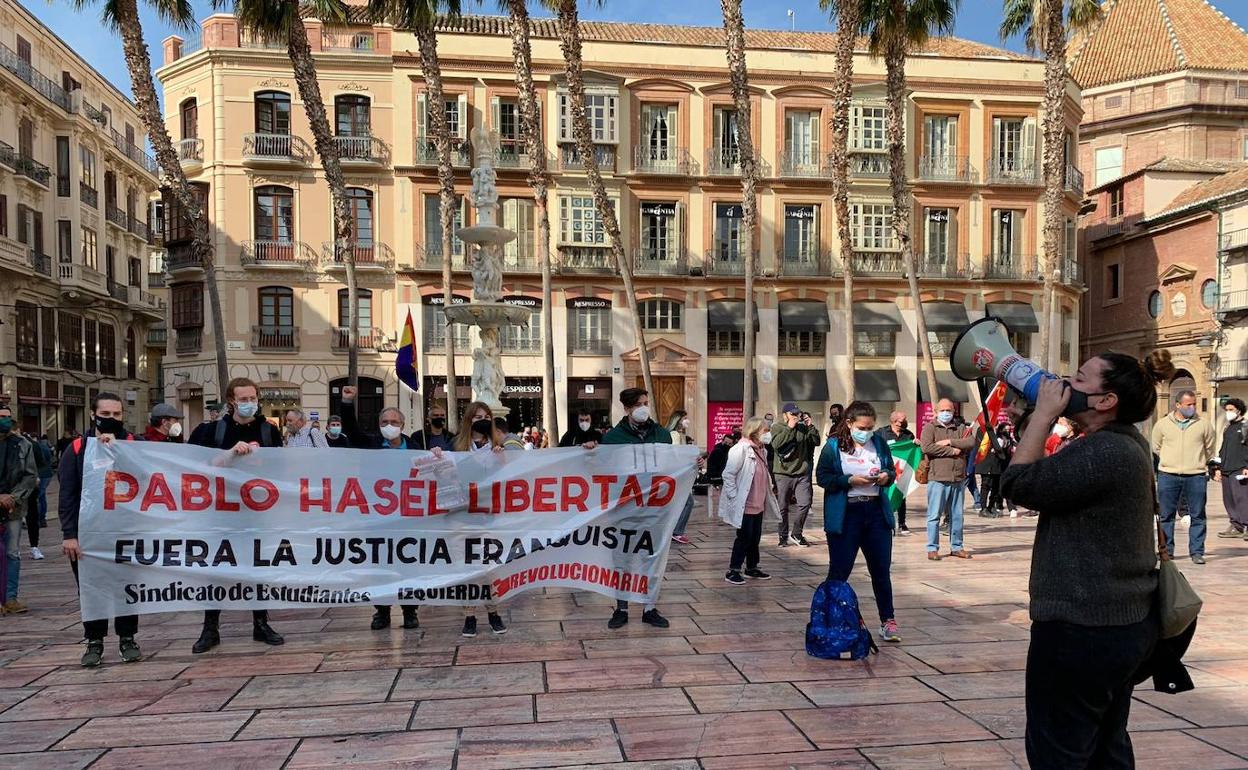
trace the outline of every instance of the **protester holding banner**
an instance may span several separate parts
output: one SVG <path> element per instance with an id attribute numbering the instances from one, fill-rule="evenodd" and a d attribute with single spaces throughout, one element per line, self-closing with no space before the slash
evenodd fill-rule
<path id="1" fill-rule="evenodd" d="M 742 426 L 742 438 L 730 449 L 722 474 L 723 488 L 723 504 L 720 508 L 719 516 L 737 530 L 731 554 L 729 568 L 725 575 L 725 581 L 734 585 L 744 585 L 747 579 L 770 580 L 770 575 L 759 569 L 760 555 L 759 547 L 763 530 L 763 519 L 769 515 L 777 520 L 781 518 L 780 504 L 771 488 L 763 437 L 770 426 L 762 418 L 752 417 Z"/>
<path id="2" fill-rule="evenodd" d="M 445 407 L 436 403 L 430 406 L 427 415 L 427 423 L 424 429 L 416 433 L 416 440 L 424 448 L 429 449 L 440 448 L 446 450 L 452 450 L 455 434 L 447 430 L 447 416 Z"/>
<path id="3" fill-rule="evenodd" d="M 619 399 L 627 414 L 603 437 L 602 444 L 672 444 L 671 434 L 651 418 L 648 392 L 642 388 L 628 388 L 620 392 Z M 642 618 L 644 623 L 660 628 L 668 628 L 671 623 L 658 612 L 656 604 L 650 604 L 645 607 Z M 621 599 L 608 623 L 608 629 L 618 629 L 628 623 L 628 602 Z M 587 449 L 593 449 L 598 445 L 592 441 L 581 445 Z M 682 518 L 687 518 L 687 514 L 682 512 Z"/>
<path id="4" fill-rule="evenodd" d="M 1158 385 L 1174 374 L 1168 351 L 1144 360 L 1109 352 L 1086 361 L 1071 380 L 1041 379 L 1034 411 L 1002 484 L 1004 496 L 1039 511 L 1029 583 L 1031 634 L 1026 671 L 1026 753 L 1032 770 L 1066 770 L 1070 768 L 1126 768 L 1135 766 L 1128 726 L 1134 679 L 1157 645 L 1160 624 L 1155 610 L 1158 585 L 1154 544 L 1156 502 L 1150 445 L 1134 426 L 1154 414 Z M 1044 443 L 1053 424 L 1064 412 L 1084 428 L 1085 436 L 1051 457 L 1044 457 Z"/>
<path id="5" fill-rule="evenodd" d="M 217 421 L 202 424 L 195 429 L 188 443 L 200 446 L 228 450 L 237 455 L 249 454 L 254 447 L 282 448 L 280 432 L 260 414 L 259 391 L 255 381 L 245 377 L 235 377 L 226 386 L 226 413 Z M 202 633 L 192 648 L 192 653 L 198 654 L 206 652 L 220 644 L 219 630 L 221 610 L 205 610 Z M 284 638 L 269 626 L 267 610 L 253 610 L 253 640 L 272 645 L 284 644 Z"/>
<path id="6" fill-rule="evenodd" d="M 63 538 L 62 550 L 69 560 L 77 585 L 79 578 L 79 560 L 84 556 L 78 540 L 78 529 L 87 438 L 94 437 L 103 442 L 129 441 L 135 438 L 124 429 L 124 405 L 119 395 L 101 391 L 92 401 L 92 426 L 85 437 L 76 438 L 69 446 L 59 465 L 59 516 Z M 84 621 L 83 626 L 87 648 L 80 660 L 83 667 L 96 667 L 102 663 L 104 639 L 108 631 L 109 619 Z M 135 662 L 141 658 L 141 651 L 135 639 L 138 628 L 138 615 L 126 615 L 113 618 L 114 629 L 119 638 L 119 653 L 123 662 Z"/>
<path id="7" fill-rule="evenodd" d="M 914 442 L 916 437 L 908 428 L 907 418 L 904 412 L 895 411 L 890 414 L 888 424 L 878 429 L 876 433 L 892 448 L 894 444 L 901 442 Z M 895 509 L 898 533 L 908 537 L 911 533 L 906 524 L 906 515 L 907 511 L 905 498 L 903 497 Z"/>
<path id="8" fill-rule="evenodd" d="M 286 447 L 323 448 L 329 448 L 324 432 L 318 427 L 308 421 L 302 409 L 288 409 L 285 415 L 284 421 L 287 433 Z"/>
<path id="9" fill-rule="evenodd" d="M 893 532 L 895 521 L 887 489 L 896 479 L 892 455 L 887 442 L 875 432 L 877 415 L 869 403 L 855 400 L 846 410 L 836 436 L 824 445 L 816 470 L 817 483 L 824 489 L 824 521 L 829 557 L 828 580 L 847 581 L 860 550 L 865 558 L 881 623 L 880 634 L 885 641 L 900 643 L 901 639 L 894 615 L 893 594 L 890 576 Z"/>

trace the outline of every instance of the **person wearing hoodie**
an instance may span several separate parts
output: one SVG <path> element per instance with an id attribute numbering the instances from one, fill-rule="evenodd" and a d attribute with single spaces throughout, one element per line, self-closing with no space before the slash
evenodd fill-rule
<path id="1" fill-rule="evenodd" d="M 568 447 L 579 446 L 587 442 L 601 442 L 603 433 L 592 427 L 592 413 L 588 410 L 580 409 L 577 415 L 577 422 L 560 438 L 559 447 Z"/>

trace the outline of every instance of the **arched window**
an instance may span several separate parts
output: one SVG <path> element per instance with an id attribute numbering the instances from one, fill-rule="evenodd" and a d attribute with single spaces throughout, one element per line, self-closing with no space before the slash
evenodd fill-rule
<path id="1" fill-rule="evenodd" d="M 255 129 L 256 133 L 286 135 L 290 133 L 291 125 L 291 97 L 288 93 L 277 91 L 262 91 L 255 94 L 254 98 L 255 120 Z"/>
<path id="2" fill-rule="evenodd" d="M 183 101 L 180 106 L 180 117 L 181 135 L 182 139 L 191 139 L 198 138 L 198 115 L 197 100 L 194 98 L 190 98 Z"/>
<path id="3" fill-rule="evenodd" d="M 362 188 L 348 188 L 346 192 L 352 210 L 352 228 L 351 237 L 357 247 L 371 247 L 373 243 L 373 193 L 369 190 Z"/>
<path id="4" fill-rule="evenodd" d="M 287 243 L 292 242 L 294 233 L 293 214 L 293 190 L 287 187 L 274 185 L 268 185 L 255 188 L 255 217 L 254 240 Z"/>
<path id="5" fill-rule="evenodd" d="M 357 327 L 361 332 L 366 332 L 372 328 L 372 313 L 371 309 L 372 295 L 371 289 L 357 289 L 357 294 L 359 301 L 359 313 Z M 338 290 L 338 327 L 345 329 L 349 326 L 349 294 L 346 288 Z"/>
<path id="6" fill-rule="evenodd" d="M 367 96 L 352 94 L 346 94 L 335 97 L 335 117 L 336 135 L 344 137 L 367 137 L 371 135 L 370 107 L 370 100 Z"/>
<path id="7" fill-rule="evenodd" d="M 643 328 L 647 330 L 658 331 L 679 331 L 682 327 L 683 304 L 677 301 L 666 299 L 651 299 L 639 303 Z"/>
<path id="8" fill-rule="evenodd" d="M 288 329 L 293 328 L 293 291 L 290 287 L 268 286 L 258 289 L 260 325 L 265 328 Z"/>

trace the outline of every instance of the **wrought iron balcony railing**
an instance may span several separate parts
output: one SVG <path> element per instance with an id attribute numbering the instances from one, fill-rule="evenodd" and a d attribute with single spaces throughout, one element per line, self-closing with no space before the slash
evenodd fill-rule
<path id="1" fill-rule="evenodd" d="M 282 267 L 307 268 L 314 264 L 315 258 L 307 244 L 298 241 L 276 240 L 252 240 L 243 242 L 240 257 L 241 264 L 246 267 Z"/>
<path id="2" fill-rule="evenodd" d="M 566 143 L 559 146 L 559 166 L 561 171 L 573 172 L 584 171 L 584 167 L 578 146 Z M 616 169 L 616 158 L 617 150 L 616 145 L 594 144 L 594 154 L 599 170 L 606 173 L 614 173 Z"/>
<path id="3" fill-rule="evenodd" d="M 88 185 L 84 182 L 79 181 L 79 195 L 81 202 L 94 208 L 98 209 L 99 205 L 98 192 L 95 188 Z"/>
<path id="4" fill-rule="evenodd" d="M 393 249 L 388 244 L 378 243 L 348 242 L 342 246 L 342 250 L 336 249 L 333 240 L 322 243 L 322 265 L 328 269 L 341 269 L 345 267 L 344 260 L 344 250 L 349 250 L 354 259 L 357 268 L 367 268 L 393 270 L 395 262 Z"/>
<path id="5" fill-rule="evenodd" d="M 252 336 L 251 345 L 252 349 L 279 352 L 297 352 L 299 348 L 299 336 L 297 327 L 282 325 L 253 325 L 252 330 Z"/>
<path id="6" fill-rule="evenodd" d="M 204 143 L 202 138 L 194 137 L 182 139 L 176 143 L 176 149 L 179 161 L 185 164 L 198 163 L 203 161 L 203 153 Z"/>
<path id="7" fill-rule="evenodd" d="M 986 279 L 1014 280 L 1039 280 L 1040 276 L 1036 268 L 1036 257 L 1032 255 L 1008 254 L 992 254 L 984 256 L 983 272 Z"/>
<path id="8" fill-rule="evenodd" d="M 826 178 L 831 176 L 831 166 L 809 147 L 804 149 L 786 151 L 781 153 L 779 158 L 780 176 L 792 178 Z"/>
<path id="9" fill-rule="evenodd" d="M 688 150 L 684 148 L 670 147 L 657 147 L 641 146 L 634 148 L 632 169 L 634 173 L 661 175 L 687 176 L 693 173 L 693 160 Z"/>
<path id="10" fill-rule="evenodd" d="M 781 254 L 778 263 L 779 274 L 783 276 L 830 276 L 836 273 L 836 266 L 835 261 L 829 253 L 797 252 Z"/>
<path id="11" fill-rule="evenodd" d="M 340 135 L 334 137 L 341 160 L 347 162 L 378 164 L 388 164 L 390 156 L 389 148 L 380 138 L 373 136 L 348 136 Z"/>
<path id="12" fill-rule="evenodd" d="M 310 149 L 305 141 L 291 134 L 249 133 L 244 135 L 243 156 L 245 160 L 260 161 L 287 161 L 293 163 L 306 163 L 311 157 Z"/>
<path id="13" fill-rule="evenodd" d="M 436 166 L 438 162 L 438 154 L 436 146 L 432 138 L 418 136 L 415 140 L 415 164 L 419 166 Z M 471 166 L 471 145 L 467 139 L 455 137 L 450 140 L 452 166 L 456 168 L 467 168 Z"/>
<path id="14" fill-rule="evenodd" d="M 855 250 L 853 257 L 855 275 L 873 277 L 900 277 L 904 275 L 904 265 L 900 253 L 895 251 L 865 251 Z"/>
<path id="15" fill-rule="evenodd" d="M 647 247 L 642 247 L 634 250 L 634 272 L 639 275 L 688 275 L 688 259 L 684 252 L 676 248 L 658 249 Z"/>
<path id="16" fill-rule="evenodd" d="M 919 180 L 934 182 L 963 183 L 978 183 L 978 172 L 973 168 L 970 157 L 942 154 L 920 156 L 918 170 Z"/>
<path id="17" fill-rule="evenodd" d="M 707 251 L 704 256 L 703 265 L 706 275 L 742 276 L 745 274 L 745 255 L 737 251 L 729 249 L 722 247 Z"/>

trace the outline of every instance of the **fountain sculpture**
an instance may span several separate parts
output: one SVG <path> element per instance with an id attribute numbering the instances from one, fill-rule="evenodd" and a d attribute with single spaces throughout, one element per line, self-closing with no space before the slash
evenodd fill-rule
<path id="1" fill-rule="evenodd" d="M 499 340 L 500 327 L 517 324 L 527 325 L 531 313 L 527 308 L 502 303 L 502 247 L 516 238 L 516 233 L 497 224 L 499 209 L 495 167 L 500 145 L 497 132 L 478 127 L 471 132 L 475 163 L 472 173 L 471 202 L 476 211 L 475 226 L 460 229 L 455 233 L 469 248 L 473 287 L 473 302 L 445 307 L 447 321 L 479 326 L 481 346 L 473 351 L 473 368 L 471 383 L 475 399 L 488 405 L 496 416 L 506 416 L 509 410 L 501 404 L 500 398 L 505 384 Z"/>

